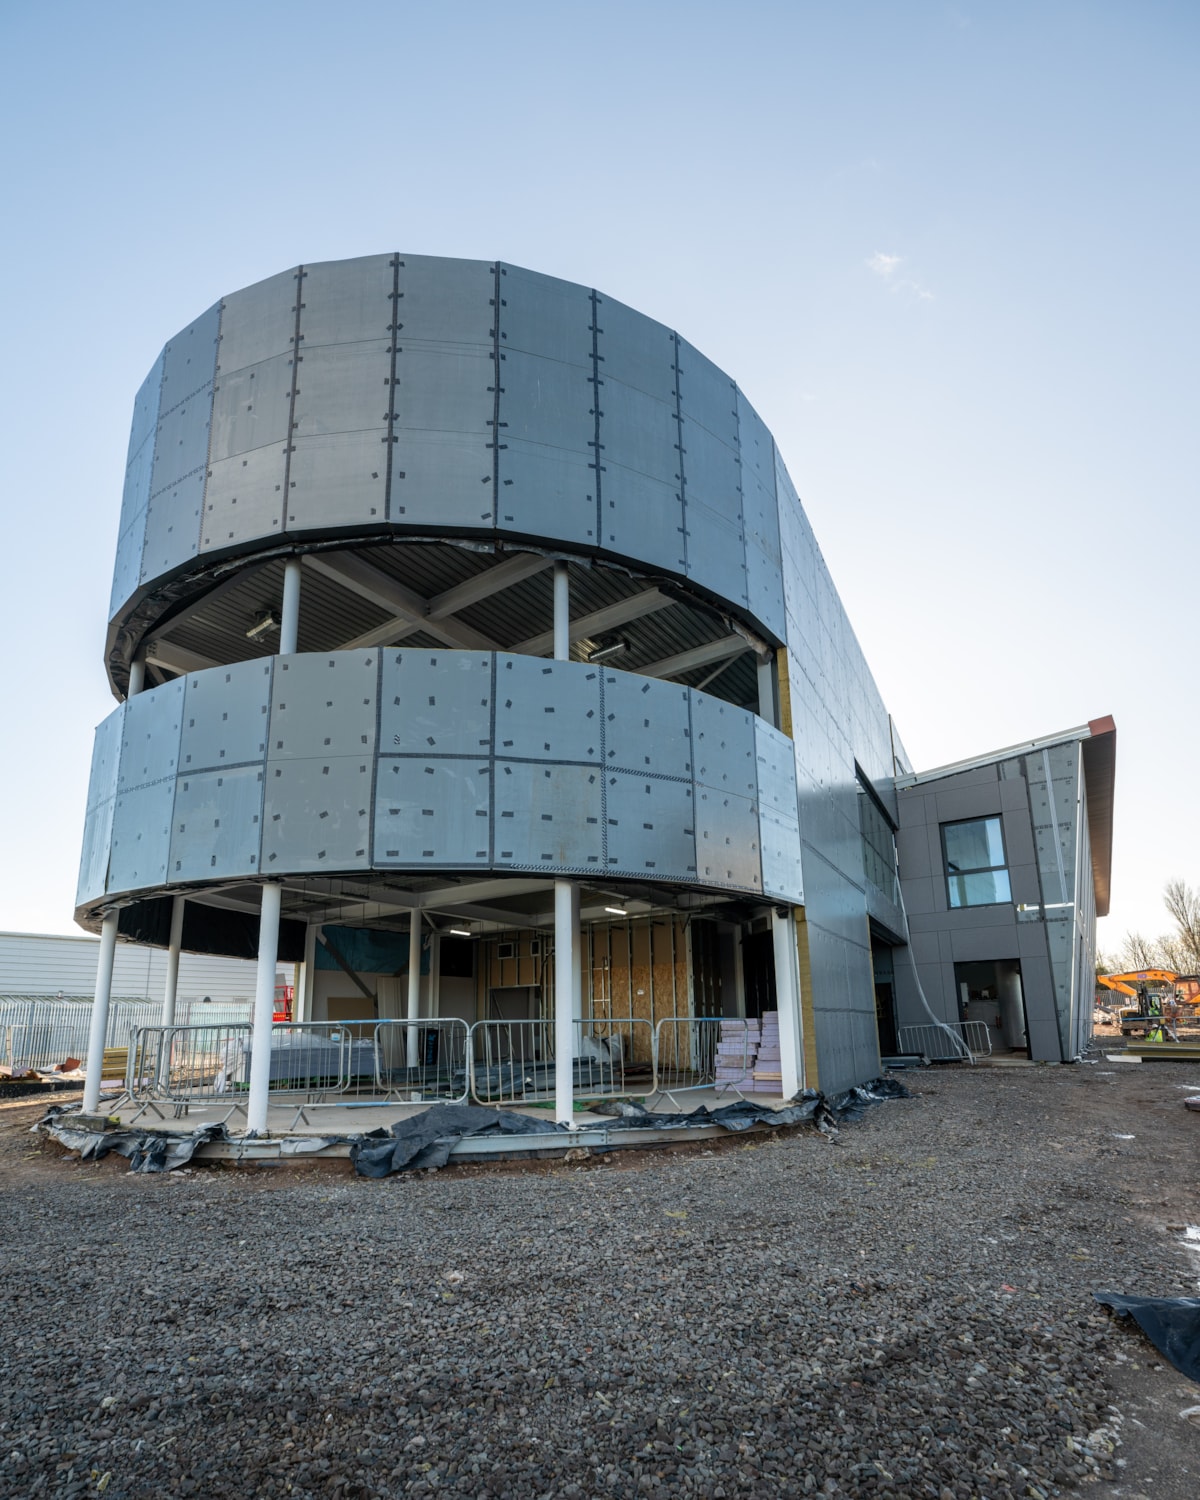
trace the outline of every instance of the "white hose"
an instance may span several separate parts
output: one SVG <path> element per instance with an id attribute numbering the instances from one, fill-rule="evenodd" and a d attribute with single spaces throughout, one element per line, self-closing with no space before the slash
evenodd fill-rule
<path id="1" fill-rule="evenodd" d="M 929 1004 L 922 985 L 918 968 L 912 948 L 912 938 L 899 875 L 897 857 L 896 878 L 896 890 L 900 910 L 903 918 L 907 949 L 912 967 L 917 991 L 921 1004 L 931 1023 L 945 1032 L 952 1040 L 960 1056 L 973 1065 L 974 1061 L 973 1055 L 961 1035 L 933 1012 Z"/>

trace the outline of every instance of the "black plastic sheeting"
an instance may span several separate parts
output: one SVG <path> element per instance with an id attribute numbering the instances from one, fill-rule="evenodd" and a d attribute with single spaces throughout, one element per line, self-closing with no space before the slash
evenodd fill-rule
<path id="1" fill-rule="evenodd" d="M 569 1136 L 567 1128 L 552 1121 L 478 1106 L 446 1104 L 434 1106 L 418 1114 L 394 1123 L 389 1132 L 379 1131 L 351 1139 L 350 1158 L 358 1175 L 380 1179 L 395 1172 L 439 1168 L 445 1164 L 458 1141 L 466 1137 L 505 1135 L 543 1135 L 559 1132 Z"/>
<path id="2" fill-rule="evenodd" d="M 445 1165 L 460 1139 L 487 1136 L 562 1136 L 564 1146 L 579 1134 L 550 1119 L 470 1105 L 438 1104 L 369 1134 L 282 1138 L 280 1144 L 281 1156 L 312 1154 L 330 1145 L 347 1144 L 356 1174 L 376 1179 L 400 1172 L 437 1169 Z M 860 1119 L 869 1107 L 889 1099 L 914 1097 L 903 1085 L 892 1079 L 879 1079 L 829 1099 L 816 1090 L 804 1090 L 782 1108 L 771 1108 L 743 1098 L 713 1110 L 703 1105 L 689 1113 L 654 1113 L 639 1103 L 623 1100 L 592 1106 L 592 1112 L 619 1118 L 622 1130 L 683 1129 L 715 1125 L 736 1134 L 760 1125 L 775 1128 L 809 1123 L 831 1138 L 840 1124 Z M 72 1114 L 67 1106 L 52 1106 L 36 1127 L 68 1149 L 78 1150 L 83 1158 L 99 1160 L 113 1152 L 128 1158 L 132 1172 L 163 1172 L 187 1164 L 198 1147 L 212 1141 L 234 1141 L 222 1123 L 206 1124 L 187 1136 L 169 1132 L 120 1127 L 102 1131 L 89 1124 L 71 1124 Z"/>
<path id="3" fill-rule="evenodd" d="M 1110 1292 L 1097 1292 L 1093 1294 L 1100 1304 L 1109 1308 L 1121 1317 L 1132 1317 L 1158 1350 L 1175 1368 L 1195 1382 L 1200 1383 L 1200 1298 L 1154 1298 L 1142 1296 L 1131 1296 Z"/>
<path id="4" fill-rule="evenodd" d="M 67 1148 L 79 1151 L 81 1159 L 101 1160 L 112 1152 L 129 1159 L 131 1171 L 141 1173 L 165 1172 L 186 1165 L 198 1147 L 211 1141 L 229 1138 L 222 1123 L 204 1125 L 187 1135 L 132 1128 L 103 1131 L 69 1124 L 72 1112 L 68 1106 L 52 1106 L 36 1127 Z"/>

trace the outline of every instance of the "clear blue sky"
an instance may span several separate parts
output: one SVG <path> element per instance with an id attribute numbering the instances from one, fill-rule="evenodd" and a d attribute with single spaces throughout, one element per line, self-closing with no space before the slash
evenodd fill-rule
<path id="1" fill-rule="evenodd" d="M 93 726 L 112 708 L 101 660 L 131 399 L 164 340 L 222 294 L 295 263 L 391 250 L 508 260 L 598 287 L 674 326 L 737 378 L 776 435 L 885 698 L 920 769 L 1114 713 L 1119 727 L 1113 915 L 1101 928 L 1101 946 L 1115 948 L 1124 929 L 1165 930 L 1159 890 L 1175 874 L 1200 883 L 1198 632 L 1197 292 L 1200 9 L 1192 0 L 862 0 L 443 3 L 56 3 L 0 5 L 4 324 L 0 483 L 5 529 L 0 767 L 0 929 L 69 931 Z"/>

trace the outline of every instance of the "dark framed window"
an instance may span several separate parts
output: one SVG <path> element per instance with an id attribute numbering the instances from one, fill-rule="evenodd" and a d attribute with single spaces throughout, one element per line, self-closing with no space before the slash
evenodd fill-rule
<path id="1" fill-rule="evenodd" d="M 994 816 L 941 824 L 941 835 L 950 908 L 1003 904 L 1011 901 L 1011 889 L 1004 846 L 1001 817 Z"/>

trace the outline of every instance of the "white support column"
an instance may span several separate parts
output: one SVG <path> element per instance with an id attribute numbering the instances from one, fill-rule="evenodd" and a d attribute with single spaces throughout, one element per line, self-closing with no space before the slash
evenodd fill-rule
<path id="1" fill-rule="evenodd" d="M 106 1036 L 118 926 L 118 915 L 113 913 L 103 918 L 96 981 L 90 1027 L 85 1085 L 82 1107 L 85 1113 L 94 1112 L 98 1106 Z"/>
<path id="2" fill-rule="evenodd" d="M 285 565 L 284 582 L 281 609 L 279 655 L 291 654 L 297 651 L 301 581 L 301 563 L 299 558 L 289 558 Z"/>
<path id="3" fill-rule="evenodd" d="M 798 959 L 794 920 L 790 908 L 782 917 L 777 910 L 772 912 L 772 927 L 783 1097 L 790 1100 L 804 1085 L 802 1031 Z"/>
<path id="4" fill-rule="evenodd" d="M 775 665 L 772 658 L 760 659 L 757 664 L 758 716 L 774 727 L 778 727 L 778 717 L 775 698 Z"/>
<path id="5" fill-rule="evenodd" d="M 145 678 L 145 659 L 140 656 L 136 656 L 130 661 L 128 689 L 126 694 L 127 700 L 143 691 Z"/>
<path id="6" fill-rule="evenodd" d="M 185 907 L 185 897 L 177 896 L 173 899 L 161 1020 L 162 1027 L 169 1028 L 175 1024 L 176 999 Z"/>
<path id="7" fill-rule="evenodd" d="M 282 888 L 278 882 L 267 882 L 262 887 L 255 1002 L 252 1028 L 250 1081 L 247 1114 L 247 1133 L 261 1135 L 267 1132 L 272 1032 Z"/>
<path id="8" fill-rule="evenodd" d="M 569 579 L 567 562 L 558 561 L 554 566 L 554 605 L 553 616 L 554 660 L 569 660 L 570 648 Z"/>
<path id="9" fill-rule="evenodd" d="M 573 1101 L 575 1026 L 573 1012 L 577 975 L 576 950 L 578 944 L 577 907 L 572 893 L 573 883 L 568 880 L 555 880 L 555 1119 L 560 1124 L 573 1125 Z"/>
<path id="10" fill-rule="evenodd" d="M 410 1069 L 419 1066 L 419 1029 L 416 1024 L 420 1015 L 420 979 L 422 926 L 420 909 L 414 906 L 410 918 L 409 952 L 407 992 L 407 1064 Z"/>

